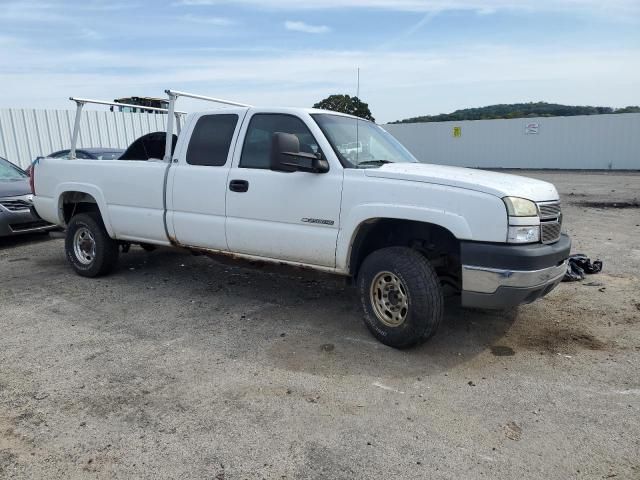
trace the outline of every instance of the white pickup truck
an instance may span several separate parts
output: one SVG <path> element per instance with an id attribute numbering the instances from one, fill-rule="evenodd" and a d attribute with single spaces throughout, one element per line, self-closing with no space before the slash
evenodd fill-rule
<path id="1" fill-rule="evenodd" d="M 33 167 L 32 184 L 35 212 L 45 220 L 66 227 L 66 256 L 77 274 L 92 277 L 108 273 L 116 264 L 120 249 L 127 250 L 131 244 L 175 246 L 196 251 L 313 268 L 355 279 L 368 328 L 382 343 L 399 348 L 412 346 L 434 335 L 443 315 L 443 286 L 447 285 L 458 291 L 463 306 L 500 309 L 534 301 L 550 292 L 564 277 L 571 241 L 561 230 L 562 219 L 558 193 L 551 183 L 494 172 L 419 163 L 398 141 L 375 123 L 335 112 L 300 108 L 259 108 L 244 106 L 188 114 L 176 141 L 170 121 L 168 131 L 136 141 L 119 160 L 42 159 Z M 175 99 L 185 93 L 169 91 L 171 121 Z"/>

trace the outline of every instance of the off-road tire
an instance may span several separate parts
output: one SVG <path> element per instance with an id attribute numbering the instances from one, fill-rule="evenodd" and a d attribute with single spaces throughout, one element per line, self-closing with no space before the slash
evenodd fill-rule
<path id="1" fill-rule="evenodd" d="M 118 260 L 119 250 L 117 242 L 110 238 L 98 213 L 82 213 L 74 216 L 70 221 L 67 227 L 65 241 L 65 251 L 67 259 L 77 274 L 87 277 L 97 277 L 108 273 L 113 270 Z M 95 254 L 89 263 L 85 263 L 79 259 L 74 248 L 74 238 L 76 234 L 80 229 L 85 229 L 89 231 L 93 237 L 95 245 Z"/>
<path id="2" fill-rule="evenodd" d="M 364 322 L 373 335 L 385 345 L 401 349 L 417 345 L 429 339 L 436 331 L 442 321 L 444 300 L 441 285 L 437 275 L 430 263 L 420 252 L 407 247 L 389 247 L 372 252 L 362 263 L 357 280 L 358 289 L 364 313 Z M 390 326 L 382 322 L 378 317 L 373 298 L 372 285 L 383 272 L 390 272 L 401 281 L 406 291 L 405 297 L 408 305 L 404 320 L 400 325 Z"/>

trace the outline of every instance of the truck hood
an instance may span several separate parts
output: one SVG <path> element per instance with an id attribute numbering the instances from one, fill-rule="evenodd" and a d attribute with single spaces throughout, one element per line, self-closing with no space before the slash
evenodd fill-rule
<path id="1" fill-rule="evenodd" d="M 554 200 L 559 198 L 556 188 L 550 183 L 521 176 L 467 168 L 418 163 L 389 163 L 377 168 L 370 168 L 365 171 L 365 176 L 438 184 L 467 189 L 494 195 L 501 198 L 507 196 L 514 196 L 528 199 L 536 202 Z"/>

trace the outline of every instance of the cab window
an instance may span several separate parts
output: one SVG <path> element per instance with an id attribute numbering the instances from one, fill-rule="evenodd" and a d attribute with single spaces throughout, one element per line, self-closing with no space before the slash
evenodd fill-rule
<path id="1" fill-rule="evenodd" d="M 250 121 L 245 138 L 239 168 L 269 169 L 270 164 L 271 140 L 276 132 L 294 134 L 298 137 L 301 152 L 317 154 L 320 149 L 315 139 L 303 121 L 296 116 L 285 114 L 255 114 Z"/>
<path id="2" fill-rule="evenodd" d="M 238 119 L 238 115 L 234 114 L 217 114 L 215 115 L 206 115 L 199 118 L 195 126 L 190 138 L 186 156 L 187 163 L 191 165 L 216 166 L 222 166 L 226 163 L 231 143 Z"/>

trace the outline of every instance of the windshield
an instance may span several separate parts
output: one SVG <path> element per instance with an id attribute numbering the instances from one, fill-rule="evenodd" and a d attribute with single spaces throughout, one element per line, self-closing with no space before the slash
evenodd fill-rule
<path id="1" fill-rule="evenodd" d="M 25 173 L 17 167 L 12 164 L 8 161 L 0 157 L 0 181 L 4 181 L 11 180 L 9 181 L 17 180 L 21 180 L 27 177 Z"/>
<path id="2" fill-rule="evenodd" d="M 98 158 L 96 159 L 105 160 L 112 160 L 117 159 L 125 152 L 121 150 L 119 151 L 110 151 L 94 153 L 94 155 Z"/>
<path id="3" fill-rule="evenodd" d="M 124 150 L 83 150 L 81 149 L 76 151 L 76 158 L 81 159 L 115 160 L 120 158 L 120 157 L 124 152 Z M 53 153 L 49 156 L 53 158 L 70 159 L 70 150 L 63 150 L 63 151 Z"/>
<path id="4" fill-rule="evenodd" d="M 311 114 L 331 144 L 335 152 L 346 167 L 357 168 L 367 168 L 378 167 L 386 163 L 417 163 L 416 158 L 390 134 L 374 123 L 364 120 L 350 117 L 328 114 Z"/>

